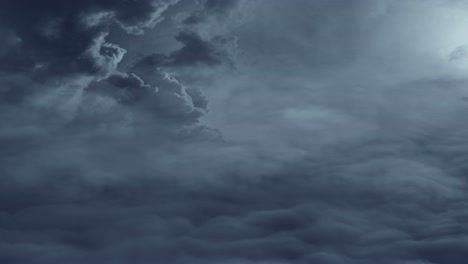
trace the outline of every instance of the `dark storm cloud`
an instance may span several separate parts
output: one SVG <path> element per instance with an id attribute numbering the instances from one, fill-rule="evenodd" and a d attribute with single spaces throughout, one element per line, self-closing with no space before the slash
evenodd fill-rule
<path id="1" fill-rule="evenodd" d="M 9 62 L 1 64 L 0 87 L 0 263 L 38 264 L 85 263 L 139 264 L 154 263 L 280 264 L 293 263 L 410 264 L 465 263 L 467 256 L 466 164 L 468 153 L 466 117 L 468 106 L 462 96 L 468 80 L 456 70 L 465 62 L 458 34 L 444 33 L 459 26 L 457 16 L 467 12 L 438 1 L 393 2 L 387 1 L 284 1 L 268 0 L 251 2 L 246 25 L 225 32 L 237 17 L 228 12 L 237 6 L 237 1 L 201 1 L 196 9 L 181 10 L 183 17 L 198 17 L 193 22 L 167 19 L 167 25 L 177 24 L 166 38 L 175 36 L 181 47 L 141 51 L 147 58 L 135 66 L 125 66 L 124 55 L 132 61 L 139 56 L 126 52 L 113 32 L 140 34 L 158 22 L 167 2 L 154 6 L 148 1 L 19 1 L 1 4 L 5 45 L 0 52 Z M 241 54 L 236 60 L 239 73 L 222 67 L 210 67 L 226 60 L 224 36 L 238 35 Z M 430 32 L 422 30 L 420 25 L 436 20 Z M 213 128 L 199 122 L 202 116 Z M 181 79 L 193 79 L 188 87 Z M 154 37 L 147 33 L 138 40 Z M 209 115 L 207 98 L 211 98 Z"/>
<path id="2" fill-rule="evenodd" d="M 241 1 L 237 0 L 221 1 L 208 1 L 203 1 L 196 6 L 194 11 L 188 12 L 181 17 L 189 16 L 181 21 L 181 30 L 173 38 L 183 46 L 167 54 L 156 53 L 145 57 L 138 62 L 137 65 L 151 67 L 173 67 L 196 66 L 212 66 L 233 63 L 232 52 L 235 48 L 236 44 L 236 38 L 229 32 L 208 32 L 203 26 L 209 27 L 216 23 L 223 24 L 223 20 L 229 20 L 228 13 L 238 9 Z"/>
<path id="3" fill-rule="evenodd" d="M 128 33 L 142 34 L 144 30 L 153 27 L 162 20 L 162 12 L 178 1 L 84 1 L 70 4 L 59 1 L 49 1 L 38 3 L 20 1 L 16 3 L 4 4 L 3 14 L 4 26 L 19 40 L 4 54 L 3 63 L 3 69 L 6 73 L 21 74 L 46 82 L 59 78 L 71 78 L 77 80 L 84 86 L 93 81 L 98 81 L 112 77 L 109 82 L 117 86 L 115 90 L 109 89 L 111 94 L 120 93 L 118 101 L 127 104 L 131 101 L 140 102 L 147 97 L 162 98 L 157 100 L 145 100 L 146 105 L 155 111 L 159 109 L 163 112 L 181 116 L 195 122 L 202 112 L 192 108 L 193 103 L 184 86 L 180 85 L 175 79 L 171 79 L 164 73 L 156 73 L 151 77 L 158 75 L 160 87 L 151 87 L 147 85 L 136 74 L 116 73 L 118 65 L 124 56 L 127 50 L 105 40 L 115 23 Z M 15 92 L 11 88 L 6 96 L 15 98 L 22 94 L 27 95 L 18 88 Z M 22 10 L 26 4 L 30 4 L 28 10 Z M 194 52 L 198 51 L 196 45 Z M 34 10 L 31 14 L 27 13 Z"/>
<path id="4" fill-rule="evenodd" d="M 229 55 L 223 47 L 227 43 L 233 39 L 218 37 L 211 40 L 204 40 L 197 33 L 188 31 L 182 31 L 174 38 L 184 46 L 168 55 L 158 54 L 153 54 L 142 59 L 138 64 L 138 66 L 156 67 L 160 67 L 164 66 L 168 67 L 189 66 L 206 65 L 210 66 L 220 64 L 229 59 Z"/>
<path id="5" fill-rule="evenodd" d="M 123 29 L 131 33 L 142 33 L 144 29 L 154 26 L 161 18 L 161 13 L 171 4 L 175 3 L 175 1 L 82 1 L 71 3 L 53 0 L 40 2 L 23 0 L 14 2 L 9 1 L 1 3 L 3 26 L 12 31 L 17 42 L 6 57 L 2 58 L 2 69 L 7 71 L 26 70 L 32 74 L 38 73 L 63 75 L 73 73 L 98 74 L 106 76 L 110 67 L 114 68 L 124 54 L 123 49 L 105 42 L 105 36 L 112 22 L 119 24 Z"/>
<path id="6" fill-rule="evenodd" d="M 157 116 L 171 119 L 175 121 L 186 120 L 190 122 L 194 122 L 208 110 L 207 100 L 199 89 L 193 88 L 187 88 L 176 79 L 168 74 L 157 70 L 150 72 L 151 76 L 150 80 L 151 84 L 147 84 L 137 75 L 133 73 L 129 74 L 125 73 L 117 73 L 109 77 L 107 81 L 111 84 L 111 87 L 101 84 L 96 85 L 97 92 L 104 92 L 104 94 L 111 96 L 121 103 L 128 106 L 133 106 L 145 109 Z"/>

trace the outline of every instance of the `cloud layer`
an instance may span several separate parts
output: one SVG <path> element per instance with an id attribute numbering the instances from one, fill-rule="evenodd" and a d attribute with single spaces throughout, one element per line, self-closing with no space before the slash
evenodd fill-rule
<path id="1" fill-rule="evenodd" d="M 468 158 L 466 83 L 467 7 L 458 1 L 390 1 L 254 0 L 155 1 L 100 0 L 75 2 L 18 0 L 0 3 L 1 38 L 0 57 L 0 263 L 40 264 L 77 263 L 155 263 L 290 264 L 322 263 L 449 264 L 465 263 L 468 255 L 466 162 Z"/>

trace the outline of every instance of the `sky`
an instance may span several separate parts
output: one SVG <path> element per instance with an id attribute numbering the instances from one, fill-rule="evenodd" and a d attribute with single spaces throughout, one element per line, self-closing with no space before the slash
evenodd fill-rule
<path id="1" fill-rule="evenodd" d="M 0 264 L 375 264 L 463 264 L 468 258 L 468 122 L 468 0 L 165 0 L 3 0 L 0 9 Z"/>

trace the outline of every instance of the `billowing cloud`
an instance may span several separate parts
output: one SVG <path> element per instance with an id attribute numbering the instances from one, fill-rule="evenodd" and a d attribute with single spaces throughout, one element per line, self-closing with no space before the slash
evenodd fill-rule
<path id="1" fill-rule="evenodd" d="M 229 61 L 229 54 L 226 50 L 227 47 L 233 39 L 218 36 L 210 40 L 205 40 L 194 32 L 186 31 L 182 31 L 174 38 L 184 46 L 168 55 L 160 54 L 152 54 L 142 59 L 138 64 L 138 66 L 156 67 L 177 67 L 181 66 L 216 65 Z"/>
<path id="2" fill-rule="evenodd" d="M 163 20 L 162 14 L 168 7 L 177 3 L 177 1 L 138 1 L 134 3 L 126 1 L 86 1 L 78 3 L 66 4 L 59 1 L 49 1 L 38 3 L 28 3 L 34 12 L 30 15 L 24 14 L 24 2 L 13 3 L 5 6 L 3 19 L 8 32 L 12 32 L 10 38 L 14 37 L 18 39 L 17 43 L 13 43 L 9 51 L 4 54 L 3 63 L 3 71 L 9 74 L 22 74 L 29 78 L 37 79 L 50 85 L 55 81 L 65 82 L 60 86 L 72 86 L 67 84 L 81 79 L 79 86 L 86 87 L 90 84 L 100 86 L 91 82 L 104 80 L 110 77 L 109 83 L 115 84 L 116 89 L 110 93 L 122 93 L 117 101 L 121 102 L 135 100 L 139 96 L 146 101 L 147 96 L 155 98 L 166 97 L 158 102 L 154 99 L 146 104 L 151 108 L 161 108 L 167 112 L 188 113 L 192 114 L 194 110 L 189 108 L 194 107 L 189 94 L 185 92 L 185 87 L 166 74 L 156 72 L 151 78 L 157 80 L 159 87 L 150 87 L 138 82 L 144 82 L 136 74 L 118 72 L 118 66 L 128 51 L 118 45 L 107 41 L 109 33 L 117 26 L 122 28 L 126 32 L 136 34 L 142 34 L 144 29 L 150 29 Z M 193 114 L 193 120 L 197 119 L 201 114 Z M 24 17 L 18 19 L 21 13 Z M 167 106 L 160 107 L 163 103 Z M 137 86 L 132 88 L 128 86 Z"/>
<path id="3" fill-rule="evenodd" d="M 0 66 L 0 262 L 22 264 L 87 263 L 262 264 L 317 263 L 452 264 L 465 263 L 468 256 L 466 218 L 468 145 L 466 140 L 467 90 L 465 47 L 468 39 L 464 34 L 468 9 L 455 1 L 422 1 L 404 2 L 360 0 L 356 1 L 263 0 L 255 1 L 139 1 L 89 0 L 76 2 L 19 0 L 0 3 L 1 37 Z"/>
<path id="4" fill-rule="evenodd" d="M 128 32 L 139 33 L 160 21 L 162 12 L 176 1 L 140 1 L 133 3 L 126 1 L 82 1 L 74 3 L 66 3 L 59 1 L 52 0 L 38 2 L 26 1 L 8 2 L 2 3 L 2 16 L 3 26 L 12 32 L 12 37 L 17 40 L 7 58 L 2 59 L 3 68 L 12 71 L 17 69 L 28 70 L 31 75 L 35 71 L 43 71 L 62 75 L 72 73 L 90 73 L 88 63 L 101 63 L 105 59 L 98 55 L 106 56 L 112 44 L 105 43 L 105 35 L 114 21 Z M 117 61 L 108 63 L 114 64 L 118 63 L 119 55 L 114 54 Z"/>

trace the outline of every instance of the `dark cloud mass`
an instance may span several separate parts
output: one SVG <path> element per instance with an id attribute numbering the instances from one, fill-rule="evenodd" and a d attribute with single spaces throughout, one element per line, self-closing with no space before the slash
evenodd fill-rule
<path id="1" fill-rule="evenodd" d="M 155 67 L 159 66 L 170 67 L 193 66 L 202 65 L 207 65 L 211 66 L 220 64 L 226 61 L 229 56 L 228 52 L 227 52 L 220 47 L 233 40 L 229 38 L 217 37 L 209 41 L 203 40 L 200 36 L 193 32 L 187 31 L 183 31 L 174 37 L 178 42 L 182 43 L 183 47 L 167 55 L 159 54 L 152 54 L 142 59 L 138 62 L 137 66 Z"/>
<path id="2" fill-rule="evenodd" d="M 64 74 L 80 72 L 89 74 L 107 70 L 102 68 L 115 66 L 124 54 L 124 50 L 115 45 L 106 42 L 105 37 L 112 22 L 117 24 L 130 33 L 141 33 L 146 28 L 152 27 L 159 21 L 161 13 L 171 4 L 175 1 L 86 1 L 76 1 L 72 3 L 54 0 L 46 1 L 34 1 L 24 0 L 15 2 L 5 1 L 1 4 L 3 25 L 13 33 L 10 37 L 18 40 L 8 57 L 2 60 L 4 70 L 34 70 Z"/>
<path id="3" fill-rule="evenodd" d="M 439 0 L 392 1 L 388 0 L 93 0 L 73 1 L 51 0 L 6 0 L 0 2 L 0 218 L 0 264 L 152 264 L 156 263 L 183 264 L 465 264 L 468 258 L 468 196 L 467 83 L 468 7 L 463 1 Z"/>

